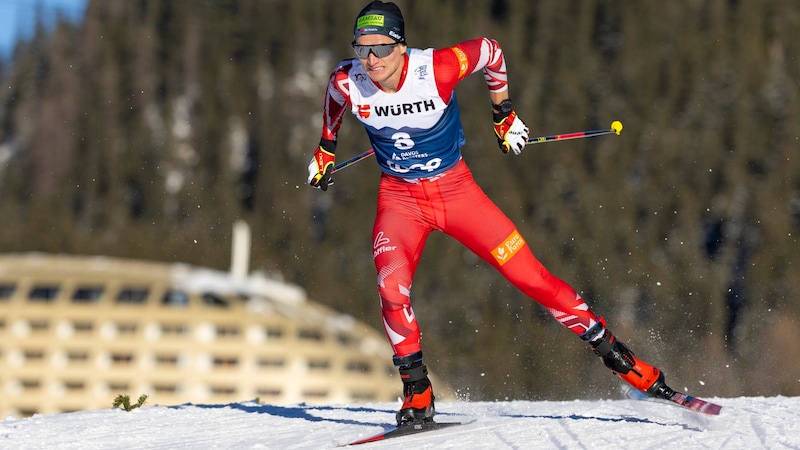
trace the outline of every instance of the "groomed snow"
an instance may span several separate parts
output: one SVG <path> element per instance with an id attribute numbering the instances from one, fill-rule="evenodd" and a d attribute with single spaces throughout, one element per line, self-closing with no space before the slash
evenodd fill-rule
<path id="1" fill-rule="evenodd" d="M 438 421 L 476 420 L 469 425 L 360 446 L 365 449 L 393 448 L 424 449 L 638 449 L 800 449 L 800 397 L 743 397 L 709 399 L 724 406 L 720 416 L 701 415 L 675 406 L 639 400 L 614 400 L 547 402 L 443 402 L 437 404 Z M 264 405 L 253 402 L 216 405 L 145 406 L 128 412 L 118 409 L 77 412 L 0 421 L 0 449 L 227 449 L 318 449 L 335 448 L 335 442 L 352 440 L 374 434 L 391 425 L 397 405 L 388 403 L 316 406 L 303 404 L 290 406 Z"/>

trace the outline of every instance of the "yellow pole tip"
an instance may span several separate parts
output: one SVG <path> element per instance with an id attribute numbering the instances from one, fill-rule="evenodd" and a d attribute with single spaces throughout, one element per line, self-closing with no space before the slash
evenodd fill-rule
<path id="1" fill-rule="evenodd" d="M 611 129 L 618 135 L 620 135 L 621 131 L 622 131 L 623 127 L 622 123 L 619 121 L 613 121 L 611 124 Z"/>

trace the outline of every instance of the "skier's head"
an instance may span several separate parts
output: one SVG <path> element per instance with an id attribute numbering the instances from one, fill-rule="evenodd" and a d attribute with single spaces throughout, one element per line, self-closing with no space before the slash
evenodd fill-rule
<path id="1" fill-rule="evenodd" d="M 362 9 L 358 15 L 355 22 L 352 47 L 365 72 L 372 81 L 381 85 L 382 89 L 394 92 L 400 84 L 407 51 L 404 32 L 404 22 L 399 8 L 393 3 L 389 2 L 374 1 Z"/>
<path id="2" fill-rule="evenodd" d="M 396 42 L 405 44 L 404 21 L 402 14 L 398 6 L 392 2 L 384 2 L 375 0 L 363 8 L 357 17 L 354 26 L 354 42 L 360 36 L 372 34 L 378 34 L 390 37 Z"/>

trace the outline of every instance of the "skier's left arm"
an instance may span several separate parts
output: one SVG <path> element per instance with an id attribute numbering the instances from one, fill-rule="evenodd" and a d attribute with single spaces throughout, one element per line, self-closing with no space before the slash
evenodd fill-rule
<path id="1" fill-rule="evenodd" d="M 501 150 L 505 153 L 512 151 L 518 155 L 527 143 L 529 131 L 522 120 L 516 115 L 508 96 L 508 81 L 505 60 L 501 47 L 495 40 L 487 38 L 479 38 L 463 42 L 451 47 L 434 51 L 434 70 L 440 97 L 447 101 L 458 83 L 467 76 L 482 69 L 490 95 L 492 106 L 494 129 Z"/>

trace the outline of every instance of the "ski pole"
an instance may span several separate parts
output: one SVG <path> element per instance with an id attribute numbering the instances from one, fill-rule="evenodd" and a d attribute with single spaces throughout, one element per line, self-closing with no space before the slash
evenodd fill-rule
<path id="1" fill-rule="evenodd" d="M 531 144 L 555 141 L 592 137 L 608 134 L 613 134 L 620 135 L 623 126 L 620 121 L 613 121 L 611 124 L 610 129 L 592 130 L 582 131 L 557 135 L 534 137 L 529 138 L 527 143 Z"/>
<path id="2" fill-rule="evenodd" d="M 531 137 L 527 140 L 527 144 L 533 144 L 557 141 L 593 137 L 609 134 L 613 134 L 620 135 L 623 125 L 619 120 L 611 122 L 610 129 L 590 130 L 562 134 L 545 136 Z M 374 154 L 374 150 L 370 149 L 334 166 L 332 173 L 333 173 L 369 157 Z"/>
<path id="3" fill-rule="evenodd" d="M 334 166 L 331 173 L 334 173 L 344 168 L 362 160 L 373 155 L 374 153 L 374 149 L 370 149 L 363 152 L 353 157 Z"/>

